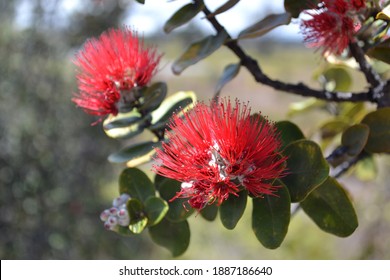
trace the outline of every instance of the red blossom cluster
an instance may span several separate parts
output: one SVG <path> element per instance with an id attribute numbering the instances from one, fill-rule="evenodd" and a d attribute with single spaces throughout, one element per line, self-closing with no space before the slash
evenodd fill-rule
<path id="1" fill-rule="evenodd" d="M 94 115 L 103 116 L 109 114 L 117 115 L 118 111 L 118 104 L 125 93 L 127 93 L 135 87 L 141 87 L 146 85 L 151 79 L 156 70 L 160 57 L 156 53 L 155 49 L 144 47 L 143 42 L 138 38 L 137 33 L 129 29 L 126 28 L 122 29 L 111 29 L 103 33 L 98 39 L 94 38 L 87 40 L 82 49 L 77 55 L 74 62 L 79 71 L 77 76 L 79 92 L 72 100 L 74 102 L 88 113 Z"/>
<path id="2" fill-rule="evenodd" d="M 255 117 L 250 117 L 250 110 L 247 105 L 241 105 L 237 100 L 234 107 L 228 99 L 218 103 L 213 101 L 210 106 L 200 103 L 182 117 L 175 116 L 170 124 L 171 131 L 167 132 L 168 143 L 163 143 L 162 149 L 156 149 L 156 164 L 153 168 L 157 174 L 183 182 L 181 190 L 174 198 L 187 198 L 191 207 L 200 210 L 207 205 L 215 202 L 219 205 L 231 195 L 237 196 L 240 191 L 245 189 L 253 196 L 260 197 L 264 194 L 274 194 L 277 188 L 271 184 L 275 178 L 279 178 L 285 174 L 285 157 L 281 156 L 279 149 L 281 144 L 275 128 L 270 122 L 259 115 Z"/>
<path id="3" fill-rule="evenodd" d="M 364 0 L 353 0 L 349 1 L 341 0 L 325 0 L 315 9 L 305 11 L 305 14 L 310 16 L 310 19 L 302 20 L 301 28 L 304 39 L 308 46 L 313 47 L 320 47 L 323 49 L 323 53 L 329 53 L 339 55 L 347 48 L 349 43 L 353 42 L 355 33 L 360 27 L 360 23 L 357 16 L 360 11 L 366 7 L 366 4 Z"/>

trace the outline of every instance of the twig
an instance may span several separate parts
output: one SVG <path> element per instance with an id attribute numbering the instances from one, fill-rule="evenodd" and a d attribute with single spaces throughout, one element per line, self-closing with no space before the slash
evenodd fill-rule
<path id="1" fill-rule="evenodd" d="M 317 90 L 309 87 L 302 83 L 295 84 L 287 83 L 272 79 L 263 73 L 257 61 L 253 59 L 238 45 L 237 41 L 232 39 L 230 34 L 225 45 L 227 47 L 240 58 L 241 64 L 243 66 L 250 72 L 257 82 L 267 85 L 275 89 L 307 97 L 315 97 L 315 98 L 329 101 L 342 102 L 362 102 L 367 101 L 377 103 L 380 98 L 377 93 L 381 91 L 378 84 L 378 77 L 374 77 L 369 76 L 369 73 L 374 73 L 368 67 L 369 65 L 364 64 L 363 68 L 369 79 L 371 86 L 367 91 L 355 93 L 349 92 L 332 92 L 324 90 Z M 203 0 L 196 0 L 196 2 L 203 5 L 203 11 L 206 16 L 206 18 L 212 25 L 217 32 L 227 32 L 225 28 L 221 25 L 215 17 L 210 16 L 212 13 L 203 2 Z M 359 58 L 360 53 L 356 51 L 355 54 Z M 383 87 L 384 83 L 380 83 Z M 364 60 L 360 59 L 358 60 L 362 61 Z"/>

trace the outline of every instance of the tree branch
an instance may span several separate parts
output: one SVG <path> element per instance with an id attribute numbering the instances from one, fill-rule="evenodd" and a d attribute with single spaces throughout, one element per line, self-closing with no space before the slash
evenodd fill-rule
<path id="1" fill-rule="evenodd" d="M 332 92 L 324 90 L 317 90 L 309 87 L 302 83 L 295 84 L 287 83 L 277 80 L 272 79 L 263 73 L 257 61 L 253 59 L 238 45 L 237 41 L 232 39 L 230 35 L 229 36 L 225 46 L 229 48 L 236 56 L 240 58 L 241 64 L 243 66 L 250 72 L 257 82 L 267 85 L 275 89 L 307 97 L 315 97 L 315 98 L 329 101 L 342 102 L 362 102 L 367 101 L 377 103 L 380 98 L 379 94 L 383 94 L 383 90 L 384 82 L 380 83 L 382 88 L 381 90 L 378 85 L 380 78 L 373 74 L 368 63 L 362 63 L 366 60 L 361 59 L 359 52 L 354 49 L 354 52 L 361 62 L 367 78 L 370 82 L 371 86 L 367 91 L 355 93 L 349 92 Z M 206 16 L 206 18 L 212 25 L 217 32 L 225 32 L 228 34 L 226 30 L 212 14 L 202 0 L 197 0 L 194 2 L 198 2 L 203 5 L 203 11 Z M 356 44 L 356 48 L 360 48 Z"/>

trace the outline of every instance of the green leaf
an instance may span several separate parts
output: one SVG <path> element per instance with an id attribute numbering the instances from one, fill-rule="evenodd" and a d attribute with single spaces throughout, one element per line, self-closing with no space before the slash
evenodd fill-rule
<path id="1" fill-rule="evenodd" d="M 329 177 L 326 181 L 308 195 L 306 199 L 300 203 L 301 207 L 310 218 L 323 230 L 327 232 L 341 237 L 345 237 L 350 235 L 354 232 L 358 225 L 357 217 L 355 211 L 346 191 L 342 187 L 334 178 Z"/>
<path id="2" fill-rule="evenodd" d="M 178 75 L 182 72 L 188 67 L 196 63 L 210 55 L 220 47 L 224 44 L 225 40 L 229 37 L 226 31 L 223 31 L 214 36 L 209 36 L 195 43 L 191 44 L 181 57 L 174 62 L 172 66 L 172 70 L 174 74 Z"/>
<path id="3" fill-rule="evenodd" d="M 215 92 L 218 94 L 219 94 L 222 88 L 235 77 L 236 77 L 239 72 L 241 64 L 239 63 L 235 64 L 229 64 L 229 65 L 225 67 L 224 71 L 218 82 L 216 86 Z"/>
<path id="4" fill-rule="evenodd" d="M 195 17 L 203 8 L 204 5 L 199 5 L 195 3 L 191 3 L 184 6 L 174 13 L 170 19 L 166 22 L 163 28 L 164 32 L 169 33 L 176 28 L 185 24 Z"/>
<path id="5" fill-rule="evenodd" d="M 146 216 L 144 212 L 144 208 L 142 204 L 139 200 L 135 198 L 132 198 L 127 201 L 126 206 L 127 209 L 129 213 L 130 219 L 129 230 L 135 234 L 138 234 L 142 232 L 146 226 L 148 222 L 148 218 Z"/>
<path id="6" fill-rule="evenodd" d="M 149 197 L 145 202 L 145 206 L 144 204 L 146 216 L 148 217 L 148 221 L 151 226 L 159 223 L 164 217 L 168 211 L 169 209 L 168 203 L 164 200 L 158 197 Z"/>
<path id="7" fill-rule="evenodd" d="M 254 38 L 259 37 L 265 34 L 279 26 L 284 25 L 288 25 L 291 21 L 291 14 L 287 12 L 288 13 L 275 14 L 271 14 L 266 17 L 260 21 L 254 24 L 240 32 L 237 39 L 239 40 L 241 39 Z"/>
<path id="8" fill-rule="evenodd" d="M 300 13 L 301 12 L 306 9 L 312 9 L 316 7 L 319 2 L 321 2 L 321 0 L 285 0 L 284 3 L 285 10 L 291 13 L 294 18 L 298 18 Z"/>
<path id="9" fill-rule="evenodd" d="M 216 219 L 218 212 L 219 207 L 215 204 L 210 204 L 212 205 L 208 205 L 200 211 L 201 216 L 208 221 L 214 221 Z"/>
<path id="10" fill-rule="evenodd" d="M 106 119 L 103 123 L 103 127 L 105 132 L 109 137 L 114 138 L 130 138 L 135 136 L 143 132 L 144 128 L 148 126 L 150 123 L 152 116 L 148 115 L 141 117 L 140 113 L 134 109 L 133 111 L 126 113 L 121 113 L 116 116 L 111 116 Z"/>
<path id="11" fill-rule="evenodd" d="M 334 66 L 328 68 L 324 71 L 320 77 L 321 81 L 323 84 L 326 90 L 331 91 L 342 91 L 346 92 L 351 89 L 350 88 L 353 82 L 353 81 L 350 74 L 349 73 L 345 68 L 341 67 Z"/>
<path id="12" fill-rule="evenodd" d="M 193 212 L 193 208 L 187 203 L 188 199 L 182 198 L 178 198 L 172 201 L 169 201 L 181 190 L 181 183 L 173 179 L 165 178 L 164 180 L 160 180 L 154 183 L 158 185 L 158 188 L 160 195 L 164 200 L 168 201 L 169 209 L 165 217 L 165 218 L 171 222 L 180 222 L 186 220 Z"/>
<path id="13" fill-rule="evenodd" d="M 134 236 L 134 233 L 128 228 L 130 227 L 118 226 L 117 231 L 117 233 L 122 235 L 125 236 Z"/>
<path id="14" fill-rule="evenodd" d="M 212 13 L 208 15 L 207 14 L 207 18 L 211 18 L 214 17 L 219 14 L 223 13 L 227 11 L 233 7 L 238 3 L 241 1 L 239 0 L 228 0 L 222 5 L 218 8 Z"/>
<path id="15" fill-rule="evenodd" d="M 327 179 L 329 172 L 329 165 L 323 157 L 321 149 L 315 142 L 308 140 L 298 140 L 288 145 L 283 152 L 286 157 L 287 155 L 287 170 L 288 174 L 282 178 L 282 182 L 288 187 L 292 202 L 298 202 L 304 200 L 307 195 Z"/>
<path id="16" fill-rule="evenodd" d="M 386 63 L 389 64 L 390 64 L 390 38 L 388 39 L 387 39 L 381 43 L 369 49 L 366 54 L 371 57 Z"/>
<path id="17" fill-rule="evenodd" d="M 165 98 L 167 94 L 167 87 L 166 83 L 162 82 L 159 82 L 154 84 L 147 88 L 145 92 L 142 95 L 143 103 L 138 109 L 138 111 L 145 115 L 148 113 L 153 111 L 159 107 Z"/>
<path id="18" fill-rule="evenodd" d="M 303 133 L 296 124 L 293 123 L 289 121 L 280 121 L 275 123 L 275 126 L 280 134 L 280 139 L 282 144 L 281 148 L 282 150 L 289 144 L 297 140 L 304 139 L 305 137 Z"/>
<path id="19" fill-rule="evenodd" d="M 323 139 L 327 139 L 332 138 L 340 133 L 342 133 L 345 129 L 349 127 L 349 123 L 348 122 L 345 118 L 341 117 L 337 117 L 328 121 L 327 121 L 320 126 L 321 138 Z"/>
<path id="20" fill-rule="evenodd" d="M 252 224 L 252 228 L 257 238 L 263 246 L 270 249 L 274 249 L 279 247 L 283 241 L 287 233 L 290 220 L 290 209 L 291 205 L 289 193 L 286 187 L 280 182 L 278 182 L 281 187 L 278 191 L 275 196 L 270 195 L 266 195 L 262 198 L 253 198 Z"/>
<path id="21" fill-rule="evenodd" d="M 356 165 L 355 174 L 358 179 L 362 181 L 371 181 L 375 179 L 377 177 L 378 173 L 378 169 L 373 156 L 368 156 L 370 157 L 366 157 L 358 162 Z"/>
<path id="22" fill-rule="evenodd" d="M 135 1 L 141 4 L 145 4 L 145 0 L 137 0 Z"/>
<path id="23" fill-rule="evenodd" d="M 139 122 L 142 120 L 142 116 L 135 108 L 131 111 L 126 113 L 120 113 L 116 116 L 110 115 L 104 120 L 103 125 L 104 130 L 108 130 L 116 128 L 121 128 L 130 126 Z"/>
<path id="24" fill-rule="evenodd" d="M 388 107 L 386 108 L 381 108 L 366 115 L 362 121 L 362 123 L 367 125 L 369 127 L 370 131 L 365 149 L 369 152 L 376 153 L 390 153 L 390 108 Z"/>
<path id="25" fill-rule="evenodd" d="M 167 124 L 170 119 L 174 113 L 180 116 L 184 112 L 190 109 L 194 106 L 194 102 L 196 101 L 196 96 L 194 92 L 190 91 L 180 91 L 165 99 L 162 103 L 158 109 L 152 112 L 152 119 L 151 126 L 148 128 L 153 131 L 158 130 L 163 130 L 167 128 Z"/>
<path id="26" fill-rule="evenodd" d="M 119 178 L 119 190 L 120 194 L 127 193 L 131 198 L 135 198 L 141 201 L 141 202 L 145 202 L 149 197 L 155 196 L 155 190 L 153 185 L 151 181 L 145 173 L 140 170 L 136 168 L 125 168 L 122 172 Z"/>
<path id="27" fill-rule="evenodd" d="M 157 142 L 149 141 L 147 142 L 134 144 L 122 149 L 119 151 L 111 154 L 108 158 L 109 161 L 115 163 L 122 163 L 134 160 L 136 160 L 146 155 L 149 155 L 150 160 L 152 158 L 151 157 L 154 153 L 154 148 L 157 147 L 161 146 L 161 142 Z"/>
<path id="28" fill-rule="evenodd" d="M 248 194 L 249 193 L 245 190 L 238 192 L 238 196 L 230 195 L 229 198 L 222 203 L 219 208 L 220 217 L 221 221 L 225 228 L 230 229 L 234 229 L 238 222 L 241 218 L 245 210 L 247 201 Z"/>
<path id="29" fill-rule="evenodd" d="M 156 225 L 149 228 L 149 233 L 153 241 L 159 245 L 164 247 L 170 251 L 174 257 L 176 257 L 184 253 L 187 249 L 189 245 L 190 239 L 190 231 L 188 222 L 184 221 L 176 223 L 172 223 L 165 219 Z"/>
<path id="30" fill-rule="evenodd" d="M 307 112 L 314 109 L 322 108 L 324 107 L 326 103 L 324 101 L 316 99 L 317 98 L 309 98 L 302 101 L 292 103 L 289 106 L 288 116 L 292 116 L 303 113 Z"/>
<path id="31" fill-rule="evenodd" d="M 347 147 L 347 154 L 350 156 L 356 156 L 360 154 L 363 150 L 367 142 L 370 130 L 368 126 L 364 124 L 357 124 L 348 128 L 343 132 L 341 142 L 343 146 Z"/>

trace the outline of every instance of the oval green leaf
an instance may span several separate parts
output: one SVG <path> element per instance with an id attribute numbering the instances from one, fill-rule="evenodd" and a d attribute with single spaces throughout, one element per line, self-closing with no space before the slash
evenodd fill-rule
<path id="1" fill-rule="evenodd" d="M 301 12 L 306 9 L 312 9 L 316 7 L 319 2 L 320 4 L 321 0 L 285 0 L 284 3 L 285 10 L 291 13 L 294 18 L 298 18 L 300 13 Z"/>
<path id="2" fill-rule="evenodd" d="M 342 117 L 338 117 L 327 121 L 320 126 L 321 138 L 323 139 L 327 139 L 332 138 L 341 133 L 347 128 L 349 127 L 349 121 Z"/>
<path id="3" fill-rule="evenodd" d="M 148 222 L 148 218 L 146 216 L 144 212 L 144 207 L 141 202 L 137 199 L 136 198 L 132 198 L 127 201 L 126 205 L 127 211 L 128 209 L 130 219 L 129 230 L 135 234 L 138 234 L 142 232 L 146 226 Z"/>
<path id="4" fill-rule="evenodd" d="M 368 126 L 364 124 L 357 124 L 348 128 L 343 132 L 341 141 L 342 145 L 346 147 L 347 149 L 347 154 L 350 156 L 356 156 L 360 154 L 363 150 L 367 142 L 370 130 Z"/>
<path id="5" fill-rule="evenodd" d="M 325 70 L 322 74 L 321 77 L 321 81 L 324 85 L 326 90 L 331 91 L 339 91 L 346 92 L 351 89 L 350 88 L 353 82 L 350 74 L 349 73 L 346 69 L 342 67 L 338 67 L 334 66 L 335 67 L 330 67 Z"/>
<path id="6" fill-rule="evenodd" d="M 110 115 L 104 120 L 103 124 L 103 128 L 104 130 L 108 130 L 116 128 L 123 128 L 137 123 L 141 121 L 142 119 L 142 115 L 135 109 L 131 111 L 126 113 L 120 113 L 116 116 Z"/>
<path id="7" fill-rule="evenodd" d="M 288 25 L 291 21 L 291 15 L 288 11 L 287 13 L 275 14 L 271 14 L 266 17 L 258 22 L 254 24 L 240 32 L 237 39 L 239 40 L 241 39 L 254 38 L 262 36 L 272 30 L 279 26 L 284 25 Z"/>
<path id="8" fill-rule="evenodd" d="M 369 127 L 370 131 L 365 149 L 369 152 L 376 153 L 390 153 L 390 108 L 381 108 L 377 110 L 366 115 L 362 121 L 362 123 L 367 125 Z"/>
<path id="9" fill-rule="evenodd" d="M 214 221 L 216 219 L 218 212 L 218 206 L 215 204 L 210 204 L 212 205 L 208 205 L 200 211 L 201 216 L 208 221 Z"/>
<path id="10" fill-rule="evenodd" d="M 324 231 L 341 237 L 345 237 L 350 235 L 354 232 L 358 225 L 357 217 L 353 206 L 346 192 L 338 182 L 333 177 L 329 177 L 326 181 L 308 195 L 306 199 L 300 203 L 301 206 L 305 213 Z"/>
<path id="11" fill-rule="evenodd" d="M 155 226 L 149 227 L 149 233 L 153 241 L 157 244 L 168 249 L 172 253 L 173 257 L 177 257 L 184 253 L 187 249 L 189 245 L 190 239 L 190 230 L 188 222 L 184 221 L 176 223 L 169 222 L 167 219 L 163 219 L 162 221 Z"/>
<path id="12" fill-rule="evenodd" d="M 249 193 L 245 190 L 238 192 L 238 196 L 230 195 L 229 198 L 222 203 L 219 208 L 220 218 L 222 223 L 224 227 L 231 230 L 234 229 L 238 222 L 241 218 L 245 210 L 247 201 L 248 194 Z"/>
<path id="13" fill-rule="evenodd" d="M 180 91 L 170 96 L 163 101 L 159 108 L 151 113 L 152 119 L 151 126 L 148 128 L 153 131 L 158 130 L 163 130 L 167 128 L 167 124 L 170 119 L 174 113 L 178 115 L 190 109 L 194 106 L 194 102 L 196 101 L 196 96 L 194 92 L 190 91 Z"/>
<path id="14" fill-rule="evenodd" d="M 151 226 L 159 223 L 164 217 L 168 211 L 169 207 L 167 202 L 164 200 L 158 197 L 149 197 L 145 202 L 144 208 L 146 216 L 148 217 L 148 224 Z"/>
<path id="15" fill-rule="evenodd" d="M 121 139 L 130 138 L 135 136 L 143 132 L 144 128 L 150 124 L 152 117 L 151 115 L 147 115 L 142 117 L 138 117 L 140 113 L 133 111 L 123 114 L 118 114 L 117 116 L 108 118 L 103 123 L 103 127 L 106 135 L 112 138 Z"/>
<path id="16" fill-rule="evenodd" d="M 274 196 L 270 195 L 266 195 L 262 197 L 252 199 L 253 203 L 252 218 L 252 228 L 256 237 L 261 243 L 265 247 L 269 249 L 274 249 L 279 247 L 283 241 L 287 233 L 291 215 L 290 212 L 291 204 L 289 192 L 286 187 L 281 182 L 277 182 L 280 188 Z"/>
<path id="17" fill-rule="evenodd" d="M 174 74 L 178 75 L 182 72 L 188 67 L 196 63 L 210 55 L 220 47 L 222 46 L 228 37 L 227 31 L 220 31 L 217 35 L 213 36 L 209 36 L 195 43 L 191 44 L 181 57 L 174 62 L 172 66 L 172 70 Z"/>
<path id="18" fill-rule="evenodd" d="M 131 197 L 139 200 L 144 203 L 149 197 L 155 196 L 155 190 L 153 185 L 151 181 L 145 173 L 140 170 L 136 168 L 125 168 L 122 172 L 119 178 L 119 190 L 120 194 L 126 193 Z"/>
<path id="19" fill-rule="evenodd" d="M 159 107 L 165 98 L 167 94 L 167 90 L 168 90 L 166 83 L 162 82 L 159 82 L 152 85 L 146 89 L 142 96 L 143 103 L 142 104 L 138 109 L 138 111 L 142 113 L 142 115 L 146 115 L 148 113 L 153 111 Z"/>
<path id="20" fill-rule="evenodd" d="M 109 161 L 115 163 L 122 163 L 138 159 L 146 155 L 150 155 L 150 159 L 154 153 L 154 148 L 157 147 L 161 146 L 161 142 L 156 142 L 150 141 L 148 142 L 134 144 L 122 149 L 119 151 L 110 155 L 108 158 Z"/>
<path id="21" fill-rule="evenodd" d="M 287 170 L 288 174 L 280 180 L 288 187 L 292 202 L 298 202 L 304 200 L 306 196 L 318 186 L 326 180 L 329 174 L 329 166 L 322 154 L 320 147 L 315 142 L 308 140 L 298 140 L 288 145 L 283 152 L 286 157 L 287 155 Z"/>
<path id="22" fill-rule="evenodd" d="M 202 5 L 194 3 L 191 3 L 184 6 L 174 13 L 170 19 L 166 22 L 163 28 L 164 32 L 169 33 L 176 28 L 185 24 L 195 17 L 202 9 L 204 5 Z"/>
<path id="23" fill-rule="evenodd" d="M 225 67 L 224 71 L 217 84 L 215 90 L 216 94 L 219 94 L 223 87 L 235 77 L 236 77 L 239 72 L 241 64 L 239 63 L 235 63 L 237 64 L 230 64 Z"/>
<path id="24" fill-rule="evenodd" d="M 154 184 L 158 183 L 158 188 L 160 195 L 164 200 L 168 201 L 169 209 L 165 217 L 168 220 L 175 223 L 185 221 L 193 212 L 193 208 L 187 203 L 188 199 L 178 198 L 172 201 L 170 200 L 181 190 L 181 182 L 172 179 L 167 178 L 160 180 Z"/>
<path id="25" fill-rule="evenodd" d="M 297 140 L 304 139 L 305 137 L 303 133 L 297 125 L 289 121 L 280 121 L 275 123 L 275 126 L 280 134 L 280 139 L 282 144 L 281 147 L 282 150 L 289 144 Z"/>

